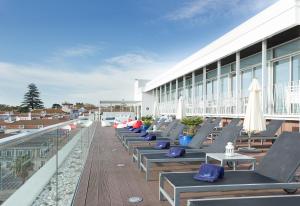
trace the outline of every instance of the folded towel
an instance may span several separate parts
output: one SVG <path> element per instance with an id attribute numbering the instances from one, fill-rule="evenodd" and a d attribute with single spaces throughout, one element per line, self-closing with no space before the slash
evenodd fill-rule
<path id="1" fill-rule="evenodd" d="M 218 180 L 218 179 L 222 179 L 224 176 L 224 168 L 220 166 L 211 164 L 202 164 L 199 169 L 199 171 L 193 178 L 197 180 L 209 182 L 214 182 Z"/>
<path id="2" fill-rule="evenodd" d="M 156 135 L 152 134 L 149 134 L 143 138 L 145 139 L 143 140 L 150 141 L 156 140 Z"/>
<path id="3" fill-rule="evenodd" d="M 172 147 L 172 149 L 171 147 L 166 155 L 168 157 L 172 157 L 174 158 L 183 156 L 185 154 L 185 150 L 184 148 L 176 147 Z"/>
<path id="4" fill-rule="evenodd" d="M 170 147 L 170 142 L 164 141 L 158 141 L 154 147 L 156 149 L 169 149 Z"/>

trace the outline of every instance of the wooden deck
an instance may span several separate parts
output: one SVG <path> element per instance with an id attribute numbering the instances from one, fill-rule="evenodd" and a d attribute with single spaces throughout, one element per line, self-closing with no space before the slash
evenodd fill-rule
<path id="1" fill-rule="evenodd" d="M 171 206 L 167 201 L 161 202 L 158 199 L 158 181 L 154 181 L 146 182 L 144 173 L 139 172 L 128 153 L 123 147 L 116 136 L 113 128 L 103 128 L 98 124 L 94 138 L 92 142 L 88 157 L 74 202 L 75 206 L 128 206 L 132 205 L 147 206 Z M 262 191 L 245 191 L 225 192 L 186 194 L 182 195 L 181 200 L 181 205 L 186 205 L 187 199 L 194 198 L 220 197 L 243 196 L 246 194 L 250 196 L 263 195 L 279 195 L 286 194 L 281 190 L 266 190 Z M 142 202 L 138 204 L 130 204 L 128 201 L 128 197 L 137 196 L 144 198 Z M 258 160 L 265 154 L 261 153 L 255 155 Z M 190 170 L 186 168 L 181 164 L 180 169 Z M 124 164 L 123 167 L 116 166 L 119 164 Z M 179 168 L 172 168 L 173 171 Z M 154 170 L 159 170 L 158 168 L 154 168 Z"/>
<path id="2" fill-rule="evenodd" d="M 74 206 L 128 206 L 133 204 L 128 203 L 128 198 L 134 196 L 138 196 L 143 198 L 143 201 L 137 205 L 146 206 L 161 206 L 170 205 L 166 202 L 160 202 L 158 199 L 158 181 L 146 182 L 144 174 L 139 172 L 133 163 L 131 158 L 115 136 L 113 128 L 102 128 L 99 123 L 90 149 L 88 158 L 82 176 L 77 193 L 75 197 Z M 120 167 L 116 166 L 119 164 L 123 164 L 126 166 Z"/>

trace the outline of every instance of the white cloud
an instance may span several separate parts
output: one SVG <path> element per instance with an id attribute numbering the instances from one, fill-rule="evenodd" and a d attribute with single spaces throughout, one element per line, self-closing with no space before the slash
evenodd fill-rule
<path id="1" fill-rule="evenodd" d="M 204 22 L 212 19 L 218 16 L 233 16 L 244 15 L 250 12 L 253 13 L 257 12 L 265 8 L 278 0 L 254 0 L 250 1 L 240 0 L 192 0 L 186 2 L 182 4 L 180 8 L 174 10 L 166 14 L 164 18 L 170 21 L 177 21 L 190 20 L 194 22 Z"/>
<path id="2" fill-rule="evenodd" d="M 105 61 L 109 64 L 110 64 L 118 66 L 130 67 L 138 65 L 150 64 L 154 63 L 154 62 L 153 58 L 149 55 L 142 54 L 136 53 L 128 53 L 122 55 L 110 58 Z"/>
<path id="3" fill-rule="evenodd" d="M 97 46 L 85 44 L 81 44 L 73 47 L 61 50 L 56 52 L 54 55 L 56 58 L 65 57 L 80 57 L 89 56 L 93 55 L 101 49 L 102 48 L 97 47 Z"/>
<path id="4" fill-rule="evenodd" d="M 21 102 L 27 86 L 31 82 L 36 83 L 41 92 L 41 97 L 47 106 L 51 106 L 55 102 L 61 103 L 62 101 L 79 102 L 88 102 L 97 104 L 100 99 L 133 99 L 133 84 L 135 78 L 151 79 L 168 69 L 174 62 L 159 62 L 143 54 L 133 53 L 129 53 L 116 57 L 110 58 L 106 63 L 84 71 L 74 71 L 70 68 L 62 70 L 45 65 L 20 65 L 12 63 L 0 62 L 0 86 L 5 92 L 0 92 L 0 103 L 16 105 Z"/>

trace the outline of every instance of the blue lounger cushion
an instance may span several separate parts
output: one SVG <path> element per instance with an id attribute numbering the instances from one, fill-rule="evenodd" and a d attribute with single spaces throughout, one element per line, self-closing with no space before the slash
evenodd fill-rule
<path id="1" fill-rule="evenodd" d="M 199 171 L 193 178 L 197 180 L 208 182 L 214 182 L 218 180 L 218 179 L 222 179 L 224 176 L 224 167 L 218 166 L 219 165 L 209 164 L 202 164 L 199 169 Z"/>
<path id="2" fill-rule="evenodd" d="M 136 130 L 135 128 L 133 132 L 136 133 L 141 133 L 142 129 L 141 128 L 137 128 Z"/>
<path id="3" fill-rule="evenodd" d="M 170 147 L 170 142 L 166 141 L 158 141 L 154 147 L 156 149 L 169 149 Z"/>
<path id="4" fill-rule="evenodd" d="M 140 137 L 146 137 L 148 134 L 148 132 L 144 131 L 143 130 L 140 134 Z"/>
<path id="5" fill-rule="evenodd" d="M 183 156 L 185 154 L 185 150 L 184 148 L 176 147 L 172 147 L 172 149 L 171 147 L 166 155 L 168 157 L 172 157 L 174 158 Z"/>
<path id="6" fill-rule="evenodd" d="M 148 135 L 144 137 L 144 140 L 148 141 L 152 141 L 156 140 L 156 135 L 152 134 L 148 134 Z"/>

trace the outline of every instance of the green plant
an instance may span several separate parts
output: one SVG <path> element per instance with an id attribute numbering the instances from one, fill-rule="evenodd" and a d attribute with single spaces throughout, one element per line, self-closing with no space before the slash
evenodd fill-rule
<path id="1" fill-rule="evenodd" d="M 146 116 L 141 117 L 141 119 L 143 122 L 146 121 L 152 121 L 153 117 L 152 119 L 152 116 L 148 115 Z"/>
<path id="2" fill-rule="evenodd" d="M 147 119 L 143 121 L 143 123 L 144 125 L 149 127 L 150 125 L 151 127 L 152 121 L 152 120 Z"/>
<path id="3" fill-rule="evenodd" d="M 202 123 L 203 122 L 203 118 L 199 116 L 193 116 L 191 117 L 184 117 L 181 121 L 181 123 L 187 126 L 187 129 L 183 132 L 188 135 L 194 136 L 194 135 L 196 131 L 196 127 Z"/>

